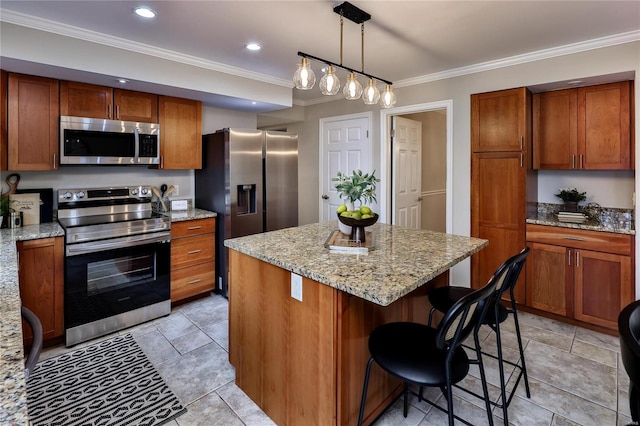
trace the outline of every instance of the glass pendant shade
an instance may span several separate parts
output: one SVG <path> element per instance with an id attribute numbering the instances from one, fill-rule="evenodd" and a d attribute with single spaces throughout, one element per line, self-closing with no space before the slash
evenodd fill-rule
<path id="1" fill-rule="evenodd" d="M 343 91 L 344 96 L 348 100 L 355 100 L 359 99 L 363 92 L 362 86 L 358 81 L 355 75 L 352 71 L 349 78 L 345 84 Z"/>
<path id="2" fill-rule="evenodd" d="M 378 88 L 377 88 L 373 79 L 370 79 L 368 85 L 365 89 L 363 93 L 363 97 L 364 103 L 368 105 L 372 105 L 377 104 L 380 98 L 380 92 Z"/>
<path id="3" fill-rule="evenodd" d="M 296 88 L 302 90 L 308 90 L 312 89 L 316 81 L 316 77 L 314 71 L 310 67 L 307 58 L 303 57 L 302 61 L 294 75 L 293 80 Z"/>
<path id="4" fill-rule="evenodd" d="M 333 95 L 337 94 L 340 88 L 340 81 L 335 74 L 332 66 L 329 66 L 325 75 L 321 79 L 319 84 L 322 95 Z"/>
<path id="5" fill-rule="evenodd" d="M 394 106 L 396 102 L 396 97 L 391 87 L 391 85 L 387 85 L 380 98 L 380 104 L 382 108 L 390 108 Z"/>

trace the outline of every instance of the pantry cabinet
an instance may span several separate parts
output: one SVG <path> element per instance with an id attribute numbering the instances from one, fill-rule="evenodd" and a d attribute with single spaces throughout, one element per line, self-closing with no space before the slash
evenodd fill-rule
<path id="1" fill-rule="evenodd" d="M 76 82 L 62 81 L 60 85 L 60 115 L 96 118 L 126 121 L 158 123 L 158 95 L 119 89 Z"/>
<path id="2" fill-rule="evenodd" d="M 471 236 L 489 240 L 489 246 L 473 256 L 471 260 L 471 284 L 473 288 L 480 288 L 486 283 L 495 271 L 505 260 L 521 251 L 525 246 L 525 223 L 528 209 L 537 195 L 537 181 L 531 167 L 531 94 L 526 88 L 471 95 L 471 144 L 472 148 L 471 169 Z M 525 277 L 522 273 L 515 289 L 515 296 L 518 303 L 525 303 Z"/>
<path id="3" fill-rule="evenodd" d="M 8 79 L 7 144 L 8 171 L 40 171 L 57 170 L 58 166 L 59 142 L 59 87 L 58 80 L 19 74 L 9 73 Z"/>
<path id="4" fill-rule="evenodd" d="M 634 169 L 631 138 L 631 81 L 621 82 L 548 92 L 535 94 L 533 99 L 534 123 L 534 168 L 540 169 L 619 170 Z"/>
<path id="5" fill-rule="evenodd" d="M 172 242 L 171 253 L 171 301 L 176 302 L 189 297 L 214 290 L 215 286 L 215 218 L 206 218 L 172 223 L 171 235 Z"/>
<path id="6" fill-rule="evenodd" d="M 633 269 L 634 238 L 628 235 L 536 225 L 527 225 L 527 241 L 531 249 L 526 268 L 526 305 L 538 309 L 615 330 L 617 329 L 617 318 L 621 309 L 635 299 Z"/>
<path id="7" fill-rule="evenodd" d="M 64 242 L 63 237 L 55 237 L 24 241 L 20 241 L 16 243 L 19 259 L 19 285 L 22 304 L 33 312 L 39 319 L 43 328 L 43 337 L 45 341 L 64 335 L 64 307 L 63 303 L 64 291 Z M 23 323 L 23 333 L 25 345 L 30 345 L 33 338 L 30 327 Z"/>
<path id="8" fill-rule="evenodd" d="M 159 122 L 161 131 L 160 135 L 161 169 L 202 169 L 202 103 L 198 101 L 164 96 L 159 96 Z"/>

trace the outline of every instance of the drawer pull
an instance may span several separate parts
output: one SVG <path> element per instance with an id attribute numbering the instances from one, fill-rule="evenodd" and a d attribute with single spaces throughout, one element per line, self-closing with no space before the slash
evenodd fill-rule
<path id="1" fill-rule="evenodd" d="M 188 281 L 187 283 L 188 285 L 197 283 L 201 281 L 201 279 L 196 279 L 194 280 Z"/>
<path id="2" fill-rule="evenodd" d="M 572 250 L 569 250 L 568 253 L 568 266 L 571 266 Z"/>
<path id="3" fill-rule="evenodd" d="M 196 249 L 198 250 L 192 250 L 188 251 L 188 254 L 196 254 L 201 252 L 202 250 L 200 249 Z"/>
<path id="4" fill-rule="evenodd" d="M 565 239 L 579 241 L 584 241 L 584 239 L 580 237 L 571 236 L 569 235 L 565 235 L 564 238 Z"/>
<path id="5" fill-rule="evenodd" d="M 189 229 L 187 230 L 195 230 L 200 229 L 203 227 L 201 226 L 191 226 L 187 228 Z"/>

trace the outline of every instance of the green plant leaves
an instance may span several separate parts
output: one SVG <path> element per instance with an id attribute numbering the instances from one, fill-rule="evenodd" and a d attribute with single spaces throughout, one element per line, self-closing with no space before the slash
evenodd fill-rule
<path id="1" fill-rule="evenodd" d="M 375 202 L 376 200 L 376 193 L 375 193 L 377 182 L 381 181 L 375 177 L 375 170 L 370 174 L 364 173 L 360 170 L 354 170 L 352 176 L 349 176 L 339 171 L 332 181 L 337 182 L 335 187 L 341 197 L 348 200 L 354 204 L 357 200 L 361 204 Z"/>

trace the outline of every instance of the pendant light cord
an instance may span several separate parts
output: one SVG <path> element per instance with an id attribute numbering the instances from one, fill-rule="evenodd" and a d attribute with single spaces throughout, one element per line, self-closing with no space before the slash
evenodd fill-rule
<path id="1" fill-rule="evenodd" d="M 341 10 L 340 15 L 340 65 L 344 64 L 343 63 L 343 13 Z"/>
<path id="2" fill-rule="evenodd" d="M 361 26 L 361 58 L 362 64 L 361 68 L 364 73 L 364 23 L 362 23 Z"/>

